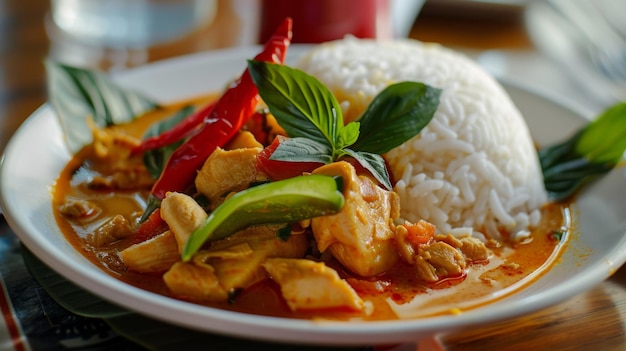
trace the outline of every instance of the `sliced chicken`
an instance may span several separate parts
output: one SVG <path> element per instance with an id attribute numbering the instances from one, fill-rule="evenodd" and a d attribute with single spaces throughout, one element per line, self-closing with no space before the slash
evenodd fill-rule
<path id="1" fill-rule="evenodd" d="M 97 172 L 91 179 L 89 186 L 93 188 L 122 189 L 150 188 L 154 182 L 154 178 L 150 174 L 144 165 L 142 156 L 132 154 L 132 149 L 138 145 L 141 141 L 116 128 L 99 128 L 89 119 L 90 124 L 93 134 L 93 155 L 89 160 L 94 171 Z"/>
<path id="2" fill-rule="evenodd" d="M 170 231 L 165 232 L 140 243 L 135 244 L 121 251 L 120 254 L 122 261 L 130 270 L 143 273 L 159 273 L 167 271 L 175 263 L 181 260 L 174 234 Z"/>
<path id="3" fill-rule="evenodd" d="M 340 212 L 334 215 L 314 218 L 311 222 L 313 233 L 320 251 L 330 250 L 331 254 L 350 271 L 364 277 L 371 276 L 384 272 L 393 266 L 399 257 L 394 244 L 394 237 L 395 227 L 393 220 L 399 216 L 399 199 L 396 193 L 387 191 L 379 187 L 369 178 L 365 176 L 358 176 L 353 166 L 347 162 L 337 162 L 317 168 L 313 173 L 334 176 L 341 176 L 343 180 L 345 203 Z"/>
<path id="4" fill-rule="evenodd" d="M 280 285 L 282 295 L 292 311 L 301 310 L 343 308 L 359 311 L 363 309 L 363 301 L 347 282 L 339 277 L 337 272 L 323 263 L 305 259 L 271 258 L 266 260 L 263 266 L 270 275 L 272 279 Z"/>
<path id="5" fill-rule="evenodd" d="M 283 226 L 273 225 L 271 226 L 257 226 L 248 228 L 228 238 L 212 243 L 209 249 L 200 251 L 194 255 L 193 260 L 183 266 L 176 264 L 166 276 L 165 282 L 174 294 L 185 291 L 182 287 L 191 286 L 193 291 L 185 292 L 185 298 L 201 301 L 206 299 L 226 301 L 228 294 L 232 293 L 239 289 L 244 289 L 266 278 L 266 273 L 261 264 L 269 257 L 303 257 L 308 247 L 308 241 L 305 235 L 293 235 L 287 240 L 282 240 L 277 237 L 277 231 Z M 202 277 L 195 275 L 209 268 L 212 274 Z M 204 292 L 199 290 L 201 285 L 211 287 L 213 292 Z M 181 279 L 201 279 L 197 282 L 179 281 Z M 202 268 L 197 270 L 192 269 L 189 265 Z M 214 287 L 219 285 L 219 289 Z"/>
<path id="6" fill-rule="evenodd" d="M 192 232 L 204 222 L 208 216 L 202 207 L 190 196 L 181 193 L 169 192 L 163 200 L 161 204 L 160 214 L 162 218 L 168 225 L 170 229 L 174 234 L 178 245 L 178 251 L 181 252 L 188 240 Z"/>
<path id="7" fill-rule="evenodd" d="M 212 247 L 206 252 L 209 256 L 205 262 L 213 266 L 222 287 L 228 291 L 246 288 L 266 278 L 262 263 L 268 258 L 276 257 L 291 258 L 299 258 L 305 255 L 308 245 L 305 235 L 293 235 L 286 241 L 279 239 L 276 233 L 278 226 L 260 226 L 249 228 L 242 232 L 241 236 L 245 237 L 247 241 L 238 243 L 236 238 L 230 241 L 234 245 L 218 249 L 219 245 Z M 250 253 L 238 256 L 232 255 L 232 250 L 243 244 L 248 245 Z M 266 236 L 268 232 L 272 233 L 271 237 Z M 259 234 L 255 239 L 255 232 Z"/>
<path id="8" fill-rule="evenodd" d="M 227 143 L 224 147 L 225 150 L 229 150 L 245 148 L 261 148 L 264 146 L 260 142 L 256 140 L 255 136 L 249 131 L 241 131 Z"/>
<path id="9" fill-rule="evenodd" d="M 216 302 L 228 300 L 228 292 L 222 288 L 215 274 L 215 270 L 210 265 L 198 263 L 184 262 L 181 261 L 174 264 L 168 272 L 164 274 L 163 278 L 166 284 L 174 296 L 194 301 L 212 301 Z"/>
<path id="10" fill-rule="evenodd" d="M 459 240 L 462 242 L 462 246 L 459 248 L 465 257 L 467 262 L 476 262 L 485 261 L 489 259 L 491 252 L 486 246 L 483 242 L 478 239 L 473 237 L 467 236 L 468 237 L 463 237 Z"/>
<path id="11" fill-rule="evenodd" d="M 125 217 L 121 215 L 116 215 L 108 220 L 100 226 L 92 233 L 86 236 L 86 241 L 91 245 L 98 248 L 106 246 L 121 239 L 125 238 L 131 235 L 133 231 L 131 225 Z"/>
<path id="12" fill-rule="evenodd" d="M 433 241 L 436 234 L 436 227 L 432 224 L 423 220 L 420 220 L 416 223 L 411 223 L 406 221 L 401 225 L 397 225 L 395 228 L 395 239 L 398 252 L 401 258 L 406 262 L 414 265 L 416 252 L 420 246 L 428 244 Z"/>
<path id="13" fill-rule="evenodd" d="M 428 282 L 433 283 L 447 277 L 458 276 L 462 274 L 467 265 L 463 256 L 459 250 L 447 243 L 442 241 L 437 241 L 433 243 L 419 247 L 415 262 L 418 276 L 422 279 Z"/>
<path id="14" fill-rule="evenodd" d="M 84 200 L 70 199 L 66 199 L 64 203 L 59 206 L 59 210 L 62 215 L 69 218 L 82 221 L 91 218 L 95 217 L 102 212 L 101 208 L 91 201 Z"/>
<path id="15" fill-rule="evenodd" d="M 249 187 L 253 183 L 267 180 L 266 176 L 257 170 L 256 163 L 257 154 L 263 149 L 256 147 L 254 148 L 243 148 L 231 150 L 225 150 L 218 148 L 210 155 L 197 175 L 195 181 L 196 189 L 202 194 L 207 197 L 211 204 L 211 207 L 215 207 L 222 202 L 228 193 L 240 191 Z"/>

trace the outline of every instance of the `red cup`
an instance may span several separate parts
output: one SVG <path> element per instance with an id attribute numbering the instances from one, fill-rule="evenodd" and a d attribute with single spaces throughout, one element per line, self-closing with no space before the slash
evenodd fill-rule
<path id="1" fill-rule="evenodd" d="M 352 35 L 359 38 L 391 38 L 392 32 L 389 17 L 389 0 L 261 0 L 261 11 L 259 43 L 264 43 L 274 31 L 277 26 L 288 16 L 293 19 L 293 43 L 318 43 L 342 38 L 346 35 Z"/>

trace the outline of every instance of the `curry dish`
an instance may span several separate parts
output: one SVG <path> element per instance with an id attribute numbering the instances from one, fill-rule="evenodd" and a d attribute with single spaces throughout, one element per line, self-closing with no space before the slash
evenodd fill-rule
<path id="1" fill-rule="evenodd" d="M 342 178 L 343 207 L 336 213 L 293 222 L 250 226 L 222 239 L 207 242 L 188 260 L 181 259 L 182 248 L 194 229 L 206 220 L 207 216 L 235 193 L 274 180 L 256 166 L 259 154 L 284 132 L 269 113 L 259 113 L 245 124 L 233 139 L 213 152 L 197 173 L 194 193 L 168 192 L 157 211 L 140 223 L 154 180 L 143 163 L 142 155 L 133 153 L 146 129 L 187 104 L 208 105 L 215 95 L 157 109 L 128 124 L 94 129 L 94 141 L 75 155 L 62 172 L 54 188 L 53 201 L 57 222 L 69 241 L 96 265 L 120 280 L 148 291 L 213 307 L 256 314 L 297 318 L 313 318 L 382 320 L 455 313 L 494 301 L 532 282 L 557 262 L 571 228 L 567 204 L 548 204 L 542 210 L 542 219 L 525 241 L 513 242 L 503 233 L 504 241 L 488 240 L 484 242 L 472 237 L 437 233 L 433 225 L 424 221 L 410 223 L 400 219 L 397 194 L 384 188 L 363 168 L 347 159 L 321 166 L 308 173 Z"/>
<path id="2" fill-rule="evenodd" d="M 333 93 L 314 76 L 283 64 L 291 36 L 291 20 L 287 18 L 243 72 L 219 94 L 168 106 L 155 105 L 123 122 L 108 113 L 108 106 L 94 108 L 94 118 L 86 118 L 93 138 L 67 164 L 52 190 L 56 220 L 70 242 L 93 263 L 120 280 L 152 292 L 203 305 L 254 314 L 299 318 L 386 320 L 459 313 L 489 303 L 526 286 L 556 263 L 571 229 L 567 205 L 545 202 L 542 208 L 527 208 L 532 212 L 529 230 L 517 227 L 502 205 L 494 207 L 501 224 L 465 225 L 448 230 L 423 219 L 410 221 L 401 216 L 401 195 L 393 189 L 399 176 L 384 157 L 419 135 L 434 117 L 445 89 L 412 80 L 391 81 L 360 114 L 343 119 L 344 109 Z M 539 167 L 530 139 L 514 141 L 527 151 L 523 169 Z M 122 97 L 115 107 L 131 105 L 124 92 L 106 95 Z M 527 197 L 522 193 L 509 207 L 519 206 Z M 497 193 L 492 189 L 488 201 L 498 205 Z M 523 121 L 512 119 L 505 123 L 520 123 L 515 135 L 520 135 Z M 529 182 L 540 184 L 540 174 L 533 174 Z M 494 168 L 485 167 L 481 175 L 486 178 Z M 441 202 L 456 201 L 454 193 Z M 72 74 L 82 74 L 69 67 L 64 70 Z"/>

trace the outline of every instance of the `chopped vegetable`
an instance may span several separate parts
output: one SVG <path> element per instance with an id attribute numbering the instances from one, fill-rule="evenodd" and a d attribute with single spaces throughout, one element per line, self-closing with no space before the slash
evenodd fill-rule
<path id="1" fill-rule="evenodd" d="M 426 244 L 430 242 L 434 237 L 436 233 L 436 227 L 432 224 L 423 220 L 421 220 L 416 223 L 411 223 L 407 222 L 402 224 L 407 230 L 407 241 L 413 245 L 417 246 Z"/>
<path id="2" fill-rule="evenodd" d="M 607 173 L 615 167 L 622 158 L 626 149 L 626 101 L 613 106 L 604 111 L 600 116 L 575 133 L 572 137 L 560 143 L 541 148 L 538 153 L 544 177 L 544 183 L 550 197 L 555 201 L 563 200 L 572 195 L 584 185 L 596 178 Z"/>
<path id="3" fill-rule="evenodd" d="M 204 121 L 211 113 L 215 105 L 214 103 L 210 103 L 199 110 L 193 113 L 185 109 L 181 110 L 185 112 L 184 117 L 175 124 L 172 128 L 168 128 L 161 133 L 154 133 L 154 135 L 150 135 L 142 141 L 142 143 L 133 150 L 133 153 L 139 153 L 163 147 L 184 139 L 200 128 L 204 122 Z"/>
<path id="4" fill-rule="evenodd" d="M 557 231 L 555 230 L 551 232 L 551 234 L 552 238 L 558 241 L 561 241 L 563 238 L 565 234 L 565 232 L 563 231 Z"/>
<path id="5" fill-rule="evenodd" d="M 193 184 L 197 171 L 210 154 L 218 147 L 227 143 L 239 130 L 244 123 L 252 116 L 259 101 L 258 91 L 251 79 L 249 71 L 246 69 L 239 79 L 229 87 L 216 103 L 208 117 L 204 121 L 204 126 L 188 140 L 175 150 L 169 159 L 166 166 L 154 185 L 149 198 L 147 208 L 142 219 L 143 220 L 157 207 L 168 191 L 187 192 Z M 284 61 L 287 49 L 290 44 L 292 33 L 291 29 L 292 25 L 291 19 L 287 18 L 276 31 L 259 54 L 255 58 L 256 60 L 280 63 Z"/>
<path id="6" fill-rule="evenodd" d="M 332 177 L 320 175 L 306 175 L 261 185 L 236 193 L 225 201 L 213 211 L 202 225 L 193 231 L 182 252 L 182 259 L 187 262 L 200 248 L 207 241 L 221 239 L 249 226 L 260 224 L 288 223 L 336 213 L 343 207 L 344 198 L 337 180 Z"/>
<path id="7" fill-rule="evenodd" d="M 147 220 L 140 224 L 140 226 L 134 231 L 133 236 L 133 242 L 138 243 L 143 242 L 152 238 L 159 234 L 167 231 L 168 227 L 167 223 L 162 219 L 160 213 L 159 208 L 149 216 Z"/>
<path id="8" fill-rule="evenodd" d="M 152 149 L 141 150 L 143 153 L 143 162 L 151 176 L 155 179 L 159 177 L 172 153 L 185 141 L 183 140 L 174 140 L 167 145 L 164 145 L 158 148 Z M 169 131 L 177 128 L 180 124 L 184 124 L 194 110 L 194 106 L 185 106 L 176 112 L 173 116 L 152 125 L 144 135 L 148 140 L 161 134 L 169 134 Z M 132 154 L 140 153 L 139 149 L 132 150 Z M 160 140 L 165 141 L 165 139 L 158 139 Z M 147 145 L 150 146 L 151 142 Z"/>

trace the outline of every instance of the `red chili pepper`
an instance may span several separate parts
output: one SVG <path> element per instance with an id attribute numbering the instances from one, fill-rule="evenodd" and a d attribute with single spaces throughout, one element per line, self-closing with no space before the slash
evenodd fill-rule
<path id="1" fill-rule="evenodd" d="M 171 129 L 156 136 L 147 138 L 141 142 L 141 144 L 132 150 L 132 154 L 138 154 L 146 151 L 164 147 L 189 136 L 201 126 L 206 118 L 209 116 L 215 105 L 215 103 L 211 103 L 196 112 L 191 114 Z"/>
<path id="2" fill-rule="evenodd" d="M 295 162 L 272 160 L 270 158 L 271 156 L 278 147 L 287 137 L 281 136 L 277 136 L 271 144 L 265 148 L 257 155 L 256 162 L 256 167 L 261 171 L 267 175 L 273 180 L 280 180 L 294 177 L 302 175 L 303 173 L 310 172 L 323 165 L 323 163 L 315 162 Z"/>
<path id="3" fill-rule="evenodd" d="M 216 148 L 224 145 L 236 134 L 241 127 L 253 114 L 260 99 L 257 88 L 246 69 L 238 80 L 233 83 L 224 93 L 216 103 L 210 114 L 205 120 L 202 129 L 179 147 L 174 152 L 170 157 L 161 175 L 152 188 L 147 210 L 144 216 L 158 206 L 158 201 L 162 200 L 168 191 L 187 192 L 193 184 L 197 171 L 208 157 Z M 266 44 L 264 48 L 254 59 L 260 61 L 283 63 L 292 38 L 292 18 L 286 18 Z"/>
<path id="4" fill-rule="evenodd" d="M 133 243 L 137 244 L 145 241 L 165 232 L 169 227 L 165 221 L 161 218 L 159 209 L 157 209 L 149 215 L 146 221 L 142 222 L 133 235 Z"/>

